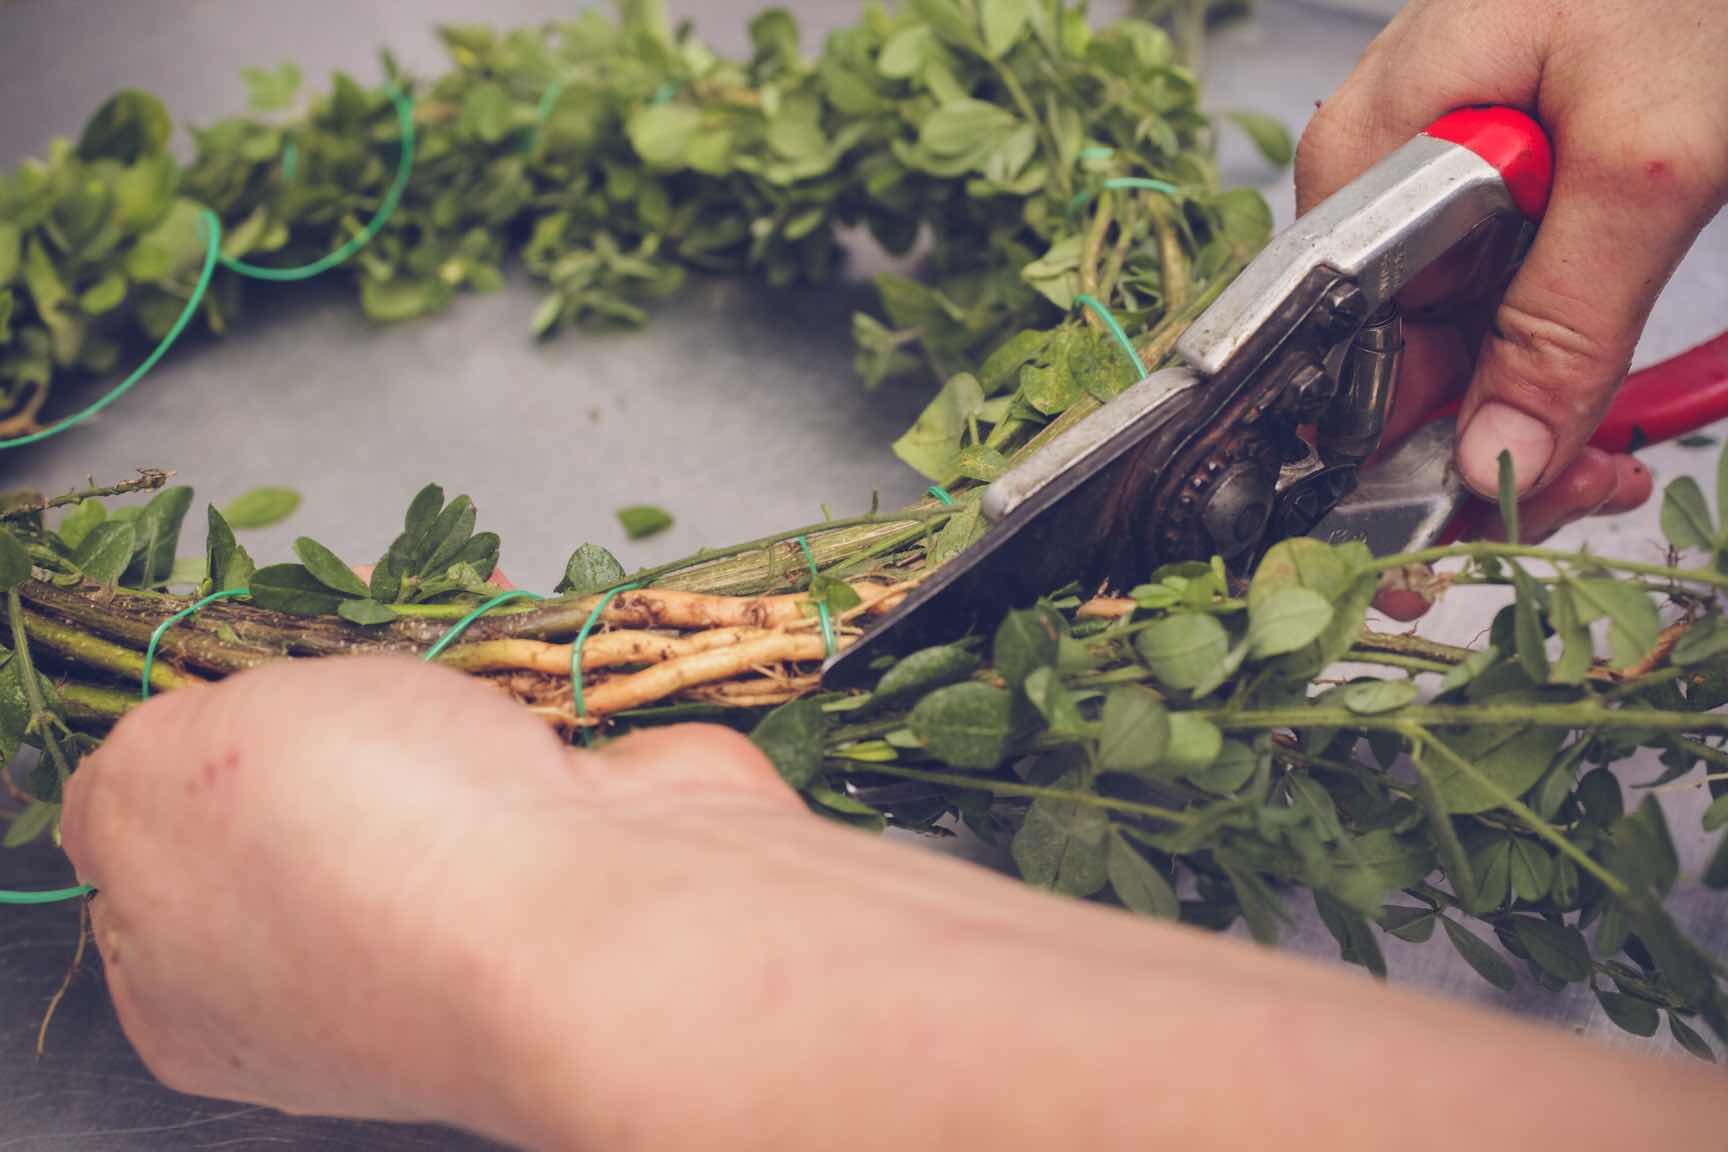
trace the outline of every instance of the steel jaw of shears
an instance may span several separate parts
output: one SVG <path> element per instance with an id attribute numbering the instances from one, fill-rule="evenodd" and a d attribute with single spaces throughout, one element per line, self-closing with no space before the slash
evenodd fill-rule
<path id="1" fill-rule="evenodd" d="M 1474 283 L 1501 284 L 1528 243 L 1547 202 L 1552 176 L 1552 149 L 1539 124 L 1508 109 L 1468 109 L 1446 116 L 1276 237 L 1181 337 L 1177 365 L 1149 375 L 990 484 L 980 503 L 988 528 L 979 541 L 926 578 L 901 605 L 823 667 L 825 688 L 865 686 L 888 658 L 991 628 L 1007 613 L 1065 585 L 1129 587 L 1163 564 L 1221 557 L 1240 572 L 1277 540 L 1299 535 L 1364 538 L 1380 554 L 1418 548 L 1442 538 L 1464 496 L 1451 464 L 1451 423 L 1431 423 L 1371 467 L 1397 380 L 1403 341 L 1397 294 L 1444 255 Z M 1724 372 L 1717 414 L 1728 414 L 1728 372 Z"/>

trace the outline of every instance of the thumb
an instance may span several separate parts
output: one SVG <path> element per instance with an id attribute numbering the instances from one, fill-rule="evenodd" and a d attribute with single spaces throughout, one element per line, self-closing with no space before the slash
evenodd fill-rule
<path id="1" fill-rule="evenodd" d="M 1484 342 L 1460 414 L 1459 469 L 1468 486 L 1490 500 L 1498 491 L 1498 458 L 1503 450 L 1510 452 L 1520 496 L 1536 491 L 1563 474 L 1594 431 L 1625 374 L 1652 306 L 1689 245 L 1710 215 L 1710 195 L 1689 196 L 1677 185 L 1674 165 L 1637 146 L 1606 148 L 1587 129 L 1575 123 L 1576 148 L 1569 156 L 1563 139 L 1555 140 L 1560 160 L 1552 203 L 1527 259 L 1504 295 Z"/>

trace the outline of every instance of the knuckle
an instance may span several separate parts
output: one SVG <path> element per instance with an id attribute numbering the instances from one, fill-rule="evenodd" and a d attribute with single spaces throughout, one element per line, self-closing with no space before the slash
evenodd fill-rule
<path id="1" fill-rule="evenodd" d="M 1564 310 L 1538 309 L 1509 300 L 1497 310 L 1490 336 L 1511 368 L 1510 385 L 1528 402 L 1580 412 L 1590 411 L 1603 402 L 1627 369 L 1629 353 L 1618 350 L 1614 342 L 1562 318 Z"/>

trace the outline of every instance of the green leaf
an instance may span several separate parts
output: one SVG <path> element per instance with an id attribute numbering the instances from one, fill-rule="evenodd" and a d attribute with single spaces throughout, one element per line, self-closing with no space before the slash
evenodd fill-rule
<path id="1" fill-rule="evenodd" d="M 106 159 L 130 165 L 146 155 L 165 151 L 173 128 L 168 112 L 158 97 L 142 90 L 127 88 L 117 92 L 101 105 L 86 124 L 77 147 L 78 158 L 87 161 Z"/>
<path id="2" fill-rule="evenodd" d="M 1670 483 L 1665 489 L 1660 514 L 1660 526 L 1670 545 L 1677 550 L 1710 549 L 1716 547 L 1715 532 L 1704 496 L 1698 482 L 1690 476 L 1683 476 Z"/>
<path id="3" fill-rule="evenodd" d="M 1723 527 L 1717 535 L 1728 539 L 1728 449 L 1719 456 L 1717 478 L 1717 508 Z"/>
<path id="4" fill-rule="evenodd" d="M 1041 605 L 1032 609 L 1010 612 L 996 629 L 992 652 L 994 670 L 1010 688 L 1018 688 L 1035 669 L 1052 666 L 1056 663 L 1062 627 L 1061 618 L 1048 608 Z"/>
<path id="5" fill-rule="evenodd" d="M 1425 943 L 1431 938 L 1437 917 L 1434 909 L 1425 907 L 1419 908 L 1389 905 L 1382 908 L 1381 923 L 1384 930 L 1402 940 L 1412 943 Z"/>
<path id="6" fill-rule="evenodd" d="M 80 294 L 78 303 L 82 311 L 91 316 L 102 315 L 111 311 L 122 303 L 126 296 L 127 282 L 124 276 L 116 271 L 107 275 Z"/>
<path id="7" fill-rule="evenodd" d="M 1511 896 L 1511 845 L 1509 837 L 1497 835 L 1471 857 L 1472 872 L 1477 881 L 1477 908 L 1486 911 L 1504 908 Z"/>
<path id="8" fill-rule="evenodd" d="M 1545 848 L 1531 840 L 1515 839 L 1511 845 L 1509 863 L 1511 889 L 1518 898 L 1527 903 L 1536 903 L 1547 896 L 1554 882 L 1554 861 Z"/>
<path id="9" fill-rule="evenodd" d="M 1555 978 L 1567 982 L 1588 981 L 1593 970 L 1588 945 L 1576 928 L 1535 917 L 1520 916 L 1513 918 L 1514 935 L 1529 953 L 1536 964 Z"/>
<path id="10" fill-rule="evenodd" d="M 64 515 L 56 532 L 68 549 L 76 550 L 93 529 L 107 519 L 107 510 L 100 500 L 86 498 Z"/>
<path id="11" fill-rule="evenodd" d="M 877 69 L 882 76 L 895 79 L 906 79 L 914 77 L 922 70 L 936 40 L 928 24 L 910 24 L 896 31 L 885 43 L 877 60 Z"/>
<path id="12" fill-rule="evenodd" d="M 0 846 L 10 849 L 23 847 L 35 841 L 52 828 L 60 813 L 60 805 L 33 798 L 22 811 L 11 820 Z"/>
<path id="13" fill-rule="evenodd" d="M 1478 937 L 1449 918 L 1441 915 L 1440 920 L 1449 940 L 1460 955 L 1484 980 L 1503 991 L 1510 991 L 1516 984 L 1516 976 L 1512 967 L 1500 954 Z"/>
<path id="14" fill-rule="evenodd" d="M 656 535 L 670 528 L 673 522 L 671 515 L 659 507 L 648 505 L 632 505 L 617 510 L 616 515 L 629 540 L 636 541 Z"/>
<path id="15" fill-rule="evenodd" d="M 1559 748 L 1565 733 L 1551 728 L 1480 727 L 1463 732 L 1449 731 L 1441 734 L 1451 749 L 1509 796 L 1520 797 L 1540 780 Z M 1497 794 L 1440 757 L 1431 757 L 1429 764 L 1437 789 L 1450 812 L 1456 815 L 1471 815 L 1499 807 L 1501 800 Z"/>
<path id="16" fill-rule="evenodd" d="M 33 565 L 26 549 L 7 528 L 0 526 L 0 589 L 11 589 L 31 579 Z"/>
<path id="17" fill-rule="evenodd" d="M 1262 114 L 1244 111 L 1233 111 L 1227 114 L 1230 120 L 1247 135 L 1264 158 L 1270 163 L 1281 168 L 1290 165 L 1294 157 L 1294 145 L 1289 131 L 1282 122 L 1273 117 Z"/>
<path id="18" fill-rule="evenodd" d="M 1182 775 L 1210 768 L 1221 754 L 1223 743 L 1222 733 L 1214 724 L 1200 716 L 1185 712 L 1176 712 L 1169 715 L 1169 734 L 1166 753 L 1161 767 L 1174 775 Z"/>
<path id="19" fill-rule="evenodd" d="M 1161 684 L 1185 692 L 1214 681 L 1214 669 L 1224 662 L 1229 651 L 1229 637 L 1217 619 L 1209 614 L 1182 612 L 1156 620 L 1135 636 L 1134 643 L 1137 652 Z"/>
<path id="20" fill-rule="evenodd" d="M 193 490 L 188 487 L 171 487 L 161 491 L 145 506 L 134 523 L 137 537 L 134 557 L 122 579 L 128 587 L 149 587 L 167 579 L 173 568 L 180 531 L 193 497 Z"/>
<path id="21" fill-rule="evenodd" d="M 1728 795 L 1716 797 L 1705 811 L 1702 818 L 1702 827 L 1705 832 L 1714 832 L 1728 825 Z"/>
<path id="22" fill-rule="evenodd" d="M 1715 1055 L 1707 1040 L 1670 1009 L 1668 1015 L 1670 1030 L 1676 1042 L 1687 1052 L 1698 1059 L 1715 1063 Z"/>
<path id="23" fill-rule="evenodd" d="M 829 721 L 820 704 L 814 700 L 806 698 L 789 702 L 774 709 L 757 724 L 749 737 L 767 757 L 787 784 L 794 789 L 803 790 L 819 776 L 822 767 Z"/>
<path id="24" fill-rule="evenodd" d="M 1216 795 L 1232 796 L 1253 779 L 1267 757 L 1266 753 L 1240 741 L 1225 739 L 1209 766 L 1199 769 L 1187 769 L 1184 774 L 1188 782 L 1198 788 Z"/>
<path id="25" fill-rule="evenodd" d="M 428 484 L 414 496 L 405 514 L 404 531 L 409 537 L 417 539 L 427 534 L 435 523 L 445 505 L 444 491 L 438 484 Z"/>
<path id="26" fill-rule="evenodd" d="M 1341 958 L 1347 963 L 1357 964 L 1382 980 L 1388 975 L 1384 955 L 1366 917 L 1346 906 L 1326 892 L 1317 889 L 1312 892 L 1316 909 L 1323 923 L 1339 945 Z"/>
<path id="27" fill-rule="evenodd" d="M 1358 559 L 1345 546 L 1336 547 L 1310 537 L 1296 537 L 1274 544 L 1257 567 L 1247 595 L 1250 614 L 1281 589 L 1292 587 L 1311 589 L 1332 606 L 1332 621 L 1312 645 L 1280 658 L 1276 666 L 1282 675 L 1294 679 L 1310 679 L 1326 666 L 1344 658 L 1359 636 L 1369 604 L 1378 585 L 1378 574 L 1359 565 L 1369 557 L 1363 549 Z"/>
<path id="28" fill-rule="evenodd" d="M 513 115 L 510 97 L 502 85 L 493 81 L 486 81 L 472 86 L 463 94 L 458 125 L 460 130 L 487 143 L 495 143 L 503 139 L 513 129 Z"/>
<path id="29" fill-rule="evenodd" d="M 1594 660 L 1594 646 L 1588 627 L 1583 621 L 1577 606 L 1575 594 L 1569 583 L 1564 583 L 1552 589 L 1550 600 L 1550 621 L 1562 644 L 1560 659 L 1552 663 L 1549 670 L 1549 678 L 1553 683 L 1568 684 L 1580 684 L 1586 679 Z"/>
<path id="30" fill-rule="evenodd" d="M 337 605 L 337 613 L 344 619 L 357 624 L 369 626 L 387 624 L 398 619 L 399 615 L 390 608 L 368 597 L 360 599 L 344 599 Z"/>
<path id="31" fill-rule="evenodd" d="M 109 520 L 96 525 L 73 552 L 73 562 L 87 580 L 100 585 L 113 586 L 118 582 L 132 560 L 137 544 L 136 534 L 132 523 Z"/>
<path id="32" fill-rule="evenodd" d="M 1520 544 L 1518 510 L 1518 489 L 1513 459 L 1509 450 L 1502 450 L 1498 458 L 1498 502 L 1506 540 L 1513 545 Z"/>
<path id="33" fill-rule="evenodd" d="M 1421 693 L 1413 681 L 1405 680 L 1372 680 L 1348 685 L 1341 692 L 1339 698 L 1346 708 L 1359 715 L 1380 715 L 1396 711 L 1415 701 Z"/>
<path id="34" fill-rule="evenodd" d="M 692 146 L 701 136 L 703 129 L 703 115 L 700 109 L 686 104 L 668 103 L 641 108 L 630 117 L 627 132 L 632 145 L 638 155 L 651 169 L 672 170 L 687 167 Z"/>
<path id="35" fill-rule="evenodd" d="M 1489 647 L 1471 653 L 1459 664 L 1446 673 L 1442 680 L 1441 693 L 1449 693 L 1463 687 L 1496 663 L 1500 656 L 1498 649 Z"/>
<path id="36" fill-rule="evenodd" d="M 1106 858 L 1106 872 L 1110 885 L 1124 906 L 1140 914 L 1173 921 L 1179 918 L 1180 906 L 1177 894 L 1163 874 L 1117 831 L 1110 830 Z"/>
<path id="37" fill-rule="evenodd" d="M 935 688 L 967 679 L 979 666 L 980 658 L 963 648 L 951 645 L 928 648 L 911 653 L 894 664 L 879 680 L 872 698 L 879 704 L 887 704 L 910 698 Z"/>
<path id="38" fill-rule="evenodd" d="M 1278 941 L 1280 925 L 1284 915 L 1276 893 L 1257 875 L 1247 869 L 1219 861 L 1231 884 L 1241 913 L 1255 941 L 1263 945 L 1274 946 Z"/>
<path id="39" fill-rule="evenodd" d="M 10 284 L 18 272 L 22 259 L 22 233 L 17 224 L 9 221 L 0 221 L 0 289 Z"/>
<path id="40" fill-rule="evenodd" d="M 1156 694 L 1135 684 L 1112 688 L 1105 697 L 1101 719 L 1102 732 L 1097 753 L 1098 768 L 1103 771 L 1150 775 L 1165 755 L 1170 735 L 1170 718 Z"/>
<path id="41" fill-rule="evenodd" d="M 256 565 L 245 549 L 238 545 L 230 525 L 220 511 L 212 504 L 207 509 L 207 537 L 205 559 L 205 570 L 212 590 L 224 590 L 248 587 Z"/>
<path id="42" fill-rule="evenodd" d="M 422 578 L 437 578 L 443 576 L 450 565 L 455 562 L 471 538 L 478 513 L 467 495 L 458 495 L 443 508 L 425 531 L 415 555 L 419 562 L 415 574 Z"/>
<path id="43" fill-rule="evenodd" d="M 297 510 L 301 497 L 295 489 L 278 486 L 261 486 L 249 490 L 225 506 L 221 513 L 230 527 L 236 530 L 262 529 L 284 521 Z"/>
<path id="44" fill-rule="evenodd" d="M 337 612 L 344 597 L 332 591 L 300 564 L 278 564 L 259 569 L 253 576 L 249 586 L 253 603 L 262 608 L 297 615 L 329 615 Z"/>
<path id="45" fill-rule="evenodd" d="M 601 592 L 624 582 L 627 575 L 622 565 L 606 548 L 590 543 L 584 543 L 575 550 L 567 561 L 562 579 L 555 589 L 556 593 L 583 596 Z"/>
<path id="46" fill-rule="evenodd" d="M 1719 841 L 1704 871 L 1702 879 L 1705 886 L 1713 890 L 1720 890 L 1728 888 L 1728 835 L 1724 835 Z"/>
<path id="47" fill-rule="evenodd" d="M 1587 622 L 1604 616 L 1608 617 L 1613 666 L 1621 670 L 1640 661 L 1656 647 L 1662 627 L 1659 612 L 1650 595 L 1640 585 L 1608 579 L 1586 579 L 1572 582 L 1580 612 Z"/>
<path id="48" fill-rule="evenodd" d="M 1054 734 L 1076 734 L 1083 728 L 1084 722 L 1073 694 L 1062 682 L 1058 671 L 1051 667 L 1040 667 L 1028 675 L 1023 686 L 1025 695 L 1044 720 L 1047 729 Z"/>
<path id="49" fill-rule="evenodd" d="M 1656 1006 L 1647 1001 L 1617 992 L 1598 990 L 1596 996 L 1605 1014 L 1622 1030 L 1641 1037 L 1652 1037 L 1660 1026 L 1660 1017 Z"/>
<path id="50" fill-rule="evenodd" d="M 967 682 L 938 689 L 921 699 L 908 716 L 908 725 L 931 754 L 953 767 L 964 769 L 992 769 L 999 765 L 1008 753 L 1013 733 L 1012 708 L 1014 698 L 1006 691 L 983 683 Z"/>
<path id="51" fill-rule="evenodd" d="M 309 537 L 298 537 L 293 544 L 293 551 L 308 571 L 327 588 L 342 595 L 363 598 L 369 596 L 369 587 L 354 572 L 350 566 L 329 549 Z"/>
<path id="52" fill-rule="evenodd" d="M 1545 646 L 1546 640 L 1540 618 L 1541 590 L 1517 563 L 1511 562 L 1509 566 L 1515 590 L 1513 610 L 1515 653 L 1520 666 L 1532 682 L 1540 684 L 1548 681 L 1550 669 Z"/>
<path id="53" fill-rule="evenodd" d="M 986 55 L 994 60 L 1006 55 L 1024 31 L 1031 16 L 1031 0 L 978 0 L 979 17 L 982 29 Z"/>
<path id="54" fill-rule="evenodd" d="M 248 90 L 248 102 L 252 111 L 262 113 L 284 111 L 293 105 L 301 79 L 298 66 L 291 61 L 284 61 L 274 69 L 242 68 L 239 72 Z"/>
<path id="55" fill-rule="evenodd" d="M 1307 588 L 1291 586 L 1276 589 L 1250 606 L 1248 638 L 1252 654 L 1261 660 L 1296 651 L 1317 640 L 1332 621 L 1333 607 L 1316 592 Z"/>
<path id="56" fill-rule="evenodd" d="M 966 98 L 954 101 L 938 108 L 925 119 L 920 128 L 919 140 L 922 147 L 935 156 L 949 158 L 978 156 L 996 147 L 1019 125 L 1019 119 L 1015 115 L 997 104 L 975 99 Z"/>
<path id="57" fill-rule="evenodd" d="M 1711 615 L 1697 622 L 1687 629 L 1676 645 L 1670 657 L 1674 664 L 1684 667 L 1705 663 L 1728 652 L 1728 626 L 1720 616 Z"/>
<path id="58" fill-rule="evenodd" d="M 1023 878 L 1030 884 L 1078 897 L 1090 896 L 1104 887 L 1108 880 L 1107 863 L 1109 820 L 1101 808 L 1076 800 L 1041 797 L 1033 801 L 1011 845 L 1012 856 Z M 1084 786 L 1078 773 L 1070 771 L 1057 779 L 1051 787 L 1068 791 L 1080 791 Z"/>
<path id="59" fill-rule="evenodd" d="M 926 407 L 912 427 L 893 443 L 893 450 L 896 456 L 928 479 L 939 482 L 949 478 L 963 438 L 987 399 L 982 388 L 972 374 L 962 373 L 948 379 L 936 396 Z"/>

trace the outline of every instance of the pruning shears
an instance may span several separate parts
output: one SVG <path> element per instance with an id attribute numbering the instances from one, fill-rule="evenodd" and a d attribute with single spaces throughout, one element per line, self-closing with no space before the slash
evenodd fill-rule
<path id="1" fill-rule="evenodd" d="M 1403 343 L 1399 293 L 1443 256 L 1471 270 L 1470 282 L 1502 286 L 1533 237 L 1549 198 L 1553 171 L 1552 143 L 1532 117 L 1507 108 L 1470 108 L 1448 114 L 1278 235 L 1187 330 L 1176 347 L 1180 363 L 1147 376 L 993 482 L 980 499 L 988 529 L 976 543 L 931 575 L 896 609 L 824 666 L 825 687 L 867 684 L 877 661 L 993 627 L 1005 614 L 1060 586 L 1130 586 L 1161 565 L 1219 557 L 1240 572 L 1278 540 L 1300 535 L 1363 540 L 1378 555 L 1400 554 L 1454 538 L 1466 530 L 1467 493 L 1453 466 L 1454 420 L 1443 412 L 1385 453 L 1380 451 L 1385 416 L 1397 386 Z M 1728 333 L 1627 380 L 1592 443 L 1621 452 L 1674 437 L 1728 416 Z"/>

